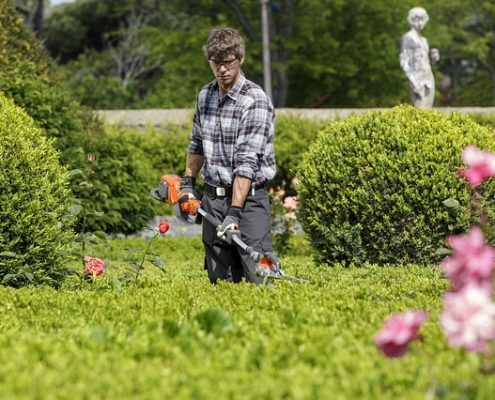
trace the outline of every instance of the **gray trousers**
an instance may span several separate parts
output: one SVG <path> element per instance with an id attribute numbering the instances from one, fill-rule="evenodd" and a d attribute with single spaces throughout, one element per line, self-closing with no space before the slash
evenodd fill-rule
<path id="1" fill-rule="evenodd" d="M 249 282 L 260 284 L 264 279 L 256 275 L 255 270 L 256 264 L 250 257 L 235 245 L 229 245 L 217 236 L 216 228 L 207 222 L 203 220 L 203 240 L 205 251 L 205 268 L 208 272 L 208 276 L 211 283 L 216 283 L 219 279 L 237 283 L 244 279 Z M 249 194 L 246 200 L 240 222 L 241 239 L 256 251 L 273 252 L 271 238 L 271 219 L 270 204 L 268 194 L 264 188 L 259 188 L 253 194 Z M 203 196 L 203 209 L 221 221 L 225 218 L 231 203 L 231 196 L 216 196 L 205 192 Z"/>

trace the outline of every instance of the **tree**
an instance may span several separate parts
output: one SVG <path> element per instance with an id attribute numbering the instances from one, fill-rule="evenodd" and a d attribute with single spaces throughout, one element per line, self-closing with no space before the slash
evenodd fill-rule
<path id="1" fill-rule="evenodd" d="M 25 18 L 27 25 L 35 32 L 37 37 L 41 37 L 43 34 L 43 29 L 44 13 L 47 0 L 15 0 L 14 3 L 17 9 Z"/>
<path id="2" fill-rule="evenodd" d="M 489 0 L 435 0 L 432 5 L 431 17 L 435 19 L 435 23 L 432 28 L 441 43 L 441 59 L 440 64 L 443 69 L 452 76 L 457 97 L 459 102 L 470 105 L 477 104 L 495 105 L 495 4 Z M 491 87 L 491 91 L 486 90 L 486 86 Z"/>
<path id="3" fill-rule="evenodd" d="M 144 43 L 140 38 L 141 31 L 148 26 L 150 17 L 144 10 L 132 10 L 127 16 L 119 31 L 108 40 L 108 46 L 110 54 L 116 65 L 116 75 L 121 81 L 125 91 L 129 83 L 146 75 L 161 67 L 163 58 L 159 57 L 150 64 L 148 61 L 150 54 L 150 46 Z"/>

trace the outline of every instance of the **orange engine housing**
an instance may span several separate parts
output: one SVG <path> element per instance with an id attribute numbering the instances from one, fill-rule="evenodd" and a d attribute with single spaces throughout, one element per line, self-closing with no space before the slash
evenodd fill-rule
<path id="1" fill-rule="evenodd" d="M 177 175 L 163 175 L 160 184 L 164 190 L 163 192 L 166 193 L 166 197 L 165 202 L 171 205 L 177 204 L 179 200 L 180 184 L 181 178 Z"/>

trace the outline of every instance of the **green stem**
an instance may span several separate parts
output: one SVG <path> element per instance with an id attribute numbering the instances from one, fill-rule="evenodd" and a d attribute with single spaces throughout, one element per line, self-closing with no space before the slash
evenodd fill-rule
<path id="1" fill-rule="evenodd" d="M 158 235 L 158 233 L 155 233 L 154 237 L 150 240 L 143 255 L 141 262 L 136 272 L 135 279 L 135 281 L 136 283 L 138 278 L 142 268 L 143 268 L 146 257 L 151 245 L 154 240 Z"/>
<path id="2" fill-rule="evenodd" d="M 83 268 L 84 271 L 85 265 L 84 259 L 85 253 L 85 241 L 86 243 L 85 234 L 85 230 L 86 214 L 84 210 L 83 211 L 82 225 L 81 232 L 82 243 L 81 246 L 81 260 Z"/>

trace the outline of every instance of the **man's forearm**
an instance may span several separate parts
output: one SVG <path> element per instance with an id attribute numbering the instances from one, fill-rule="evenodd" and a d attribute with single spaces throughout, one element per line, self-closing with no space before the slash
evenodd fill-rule
<path id="1" fill-rule="evenodd" d="M 251 183 L 252 183 L 251 179 L 237 175 L 236 175 L 233 182 L 233 186 L 232 201 L 231 205 L 235 207 L 243 207 L 245 201 L 251 187 Z"/>
<path id="2" fill-rule="evenodd" d="M 188 153 L 186 159 L 185 177 L 186 176 L 191 176 L 195 178 L 197 177 L 203 165 L 204 160 L 204 156 L 202 154 Z"/>

